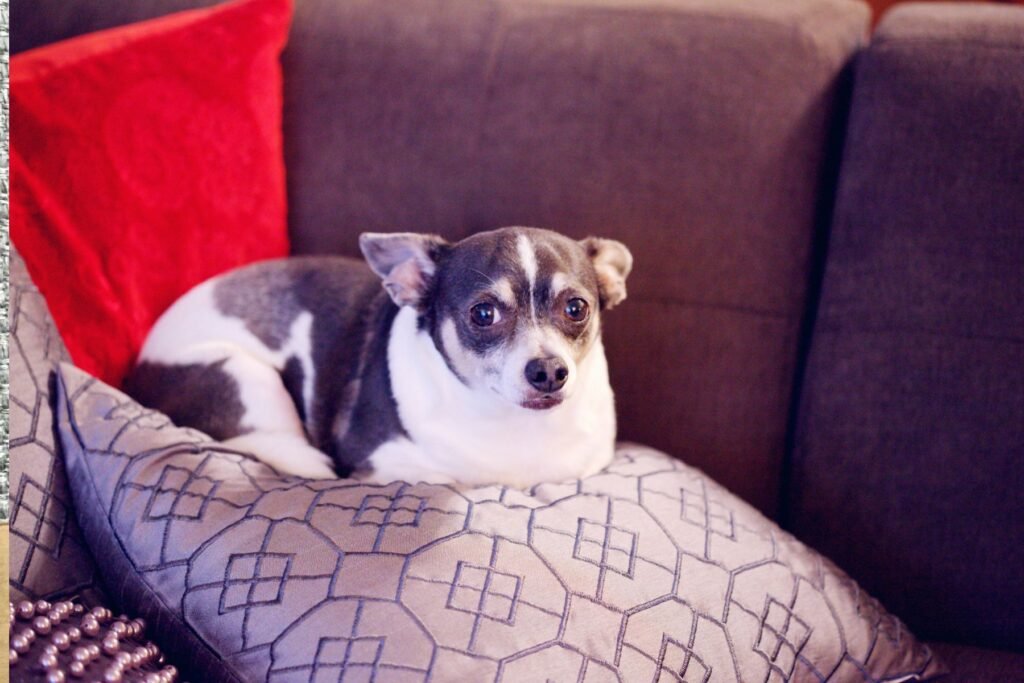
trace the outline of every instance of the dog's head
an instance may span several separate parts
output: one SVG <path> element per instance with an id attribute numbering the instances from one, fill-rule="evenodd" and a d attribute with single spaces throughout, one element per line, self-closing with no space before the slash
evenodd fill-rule
<path id="1" fill-rule="evenodd" d="M 382 278 L 384 287 L 397 305 L 414 307 L 420 313 L 421 329 L 427 331 L 452 372 L 471 389 L 492 392 L 515 405 L 538 410 L 556 407 L 573 392 L 578 369 L 600 335 L 600 312 L 618 305 L 626 296 L 625 280 L 633 264 L 629 250 L 616 240 L 592 238 L 576 241 L 550 231 L 531 228 L 504 228 L 474 235 L 454 244 L 432 235 L 364 233 L 360 238 L 360 247 L 371 268 Z"/>

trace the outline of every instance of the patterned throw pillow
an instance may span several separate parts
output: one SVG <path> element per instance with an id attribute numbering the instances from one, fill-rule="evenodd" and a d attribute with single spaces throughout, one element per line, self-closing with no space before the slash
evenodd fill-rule
<path id="1" fill-rule="evenodd" d="M 695 469 L 645 447 L 623 445 L 607 470 L 587 479 L 518 490 L 500 487 L 465 488 L 396 482 L 386 485 L 288 478 L 191 430 L 181 429 L 71 366 L 63 365 L 58 386 L 58 425 L 83 530 L 96 556 L 104 558 L 104 578 L 115 601 L 152 624 L 159 641 L 192 680 L 283 681 L 805 681 L 917 680 L 940 672 L 932 653 L 842 572 Z"/>
<path id="2" fill-rule="evenodd" d="M 291 14 L 291 0 L 235 0 L 212 7 L 186 11 L 80 36 L 17 54 L 10 61 L 10 230 L 32 276 L 43 293 L 75 364 L 117 385 L 130 368 L 153 322 L 181 295 L 204 280 L 238 266 L 288 254 L 282 119 L 282 76 L 279 57 L 287 37 Z M 101 3 L 77 11 L 103 13 Z"/>
<path id="3" fill-rule="evenodd" d="M 13 247 L 10 252 L 9 315 L 9 348 L 10 488 L 9 492 L 10 576 L 11 600 L 52 599 L 80 595 L 88 605 L 96 604 L 103 599 L 95 582 L 95 570 L 72 512 L 63 462 L 56 454 L 48 384 L 56 362 L 67 359 L 67 353 L 42 296 L 31 280 L 19 253 Z"/>

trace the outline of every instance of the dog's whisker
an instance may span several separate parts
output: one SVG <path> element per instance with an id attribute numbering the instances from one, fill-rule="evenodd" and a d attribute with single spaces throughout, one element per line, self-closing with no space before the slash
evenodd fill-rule
<path id="1" fill-rule="evenodd" d="M 480 275 L 489 281 L 493 285 L 497 287 L 498 283 L 490 277 L 484 273 L 475 268 L 471 268 L 470 270 Z"/>

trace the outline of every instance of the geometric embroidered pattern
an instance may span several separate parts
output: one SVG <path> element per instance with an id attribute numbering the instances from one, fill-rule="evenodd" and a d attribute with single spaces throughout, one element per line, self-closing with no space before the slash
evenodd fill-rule
<path id="1" fill-rule="evenodd" d="M 59 558 L 61 545 L 65 536 L 68 516 L 64 504 L 51 495 L 45 488 L 39 486 L 35 481 L 25 477 L 20 480 L 14 502 L 14 513 L 10 520 L 10 532 L 24 539 L 29 543 L 46 552 L 55 559 Z"/>
<path id="2" fill-rule="evenodd" d="M 498 571 L 492 568 L 479 566 L 460 561 L 457 565 L 456 570 L 446 604 L 447 608 L 478 616 L 507 625 L 514 625 L 515 613 L 522 584 L 521 577 Z"/>
<path id="3" fill-rule="evenodd" d="M 379 495 L 367 495 L 363 497 L 351 521 L 351 526 L 368 526 L 378 528 L 372 550 L 379 550 L 383 544 L 387 530 L 391 527 L 418 527 L 428 504 L 427 499 L 419 496 L 402 494 L 400 490 L 394 497 Z"/>
<path id="4" fill-rule="evenodd" d="M 658 665 L 656 681 L 666 680 L 681 683 L 708 683 L 713 670 L 705 664 L 688 646 L 665 635 L 663 639 L 658 659 Z"/>
<path id="5" fill-rule="evenodd" d="M 197 520 L 203 516 L 207 506 L 214 495 L 219 485 L 218 481 L 199 476 L 187 469 L 170 466 L 164 469 L 155 487 L 151 488 L 151 496 L 145 508 L 145 518 L 152 521 L 165 519 L 188 520 Z"/>
<path id="6" fill-rule="evenodd" d="M 785 605 L 769 596 L 762 611 L 757 639 L 754 644 L 754 651 L 766 659 L 772 668 L 786 678 L 791 676 L 797 660 L 812 631 L 811 627 Z"/>
<path id="7" fill-rule="evenodd" d="M 863 592 L 851 590 L 848 577 L 697 471 L 652 449 L 621 446 L 610 466 L 587 481 L 542 484 L 531 489 L 302 479 L 279 476 L 261 463 L 213 442 L 197 442 L 193 433 L 141 419 L 131 400 L 70 366 L 61 367 L 59 431 L 69 465 L 87 476 L 74 482 L 78 515 L 90 515 L 89 529 L 123 557 L 125 610 L 156 609 L 149 622 L 171 642 L 186 635 L 200 651 L 216 653 L 227 668 L 219 671 L 213 658 L 187 677 L 193 680 L 220 680 L 228 670 L 245 681 L 431 681 L 606 680 L 675 682 L 827 680 L 855 675 L 870 682 L 936 671 L 934 657 Z M 26 485 L 21 523 L 34 522 L 41 515 L 58 525 L 36 488 Z M 839 634 L 840 642 L 823 642 L 823 633 Z M 888 636 L 902 632 L 898 648 Z"/>
<path id="8" fill-rule="evenodd" d="M 428 501 L 422 497 L 410 495 L 402 495 L 393 498 L 381 495 L 369 495 L 364 497 L 359 506 L 353 519 L 352 525 L 371 525 L 379 527 L 398 526 L 418 526 Z"/>
<path id="9" fill-rule="evenodd" d="M 627 529 L 617 527 L 610 524 L 585 519 L 581 517 L 577 523 L 577 532 L 572 557 L 619 574 L 628 578 L 633 578 L 637 549 L 637 534 Z"/>
<path id="10" fill-rule="evenodd" d="M 219 613 L 223 614 L 234 610 L 258 605 L 277 604 L 281 602 L 284 586 L 287 581 L 294 555 L 290 554 L 258 552 L 254 553 L 232 554 L 229 558 L 225 574 L 225 578 L 220 600 Z"/>
<path id="11" fill-rule="evenodd" d="M 375 681 L 379 671 L 380 661 L 384 650 L 385 638 L 374 636 L 363 636 L 361 637 L 323 637 L 319 639 L 314 659 L 314 674 L 311 680 L 333 680 L 343 683 L 348 680 Z M 319 676 L 320 671 L 337 668 L 337 677 L 326 678 Z"/>
<path id="12" fill-rule="evenodd" d="M 736 540 L 736 533 L 732 511 L 724 507 L 721 503 L 709 501 L 704 483 L 702 482 L 700 494 L 695 494 L 684 489 L 679 490 L 681 512 L 680 518 L 705 529 L 710 533 L 732 540 Z"/>

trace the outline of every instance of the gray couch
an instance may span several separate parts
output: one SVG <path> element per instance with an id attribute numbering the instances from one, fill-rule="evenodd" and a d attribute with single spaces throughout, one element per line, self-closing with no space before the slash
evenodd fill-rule
<path id="1" fill-rule="evenodd" d="M 580 236 L 593 232 L 624 240 L 637 258 L 628 303 L 608 321 L 607 344 L 619 405 L 621 438 L 652 444 L 701 468 L 832 558 L 924 637 L 935 641 L 960 681 L 1024 679 L 1024 504 L 1024 314 L 1024 8 L 912 4 L 892 11 L 868 40 L 868 9 L 853 0 L 665 0 L 641 5 L 623 0 L 300 0 L 285 57 L 285 134 L 292 241 L 296 253 L 356 252 L 355 235 L 365 230 L 427 230 L 455 238 L 497 225 L 534 223 Z M 12 0 L 12 53 L 82 33 L 212 2 L 189 0 Z M 19 489 L 15 457 L 11 491 Z"/>

